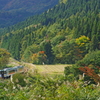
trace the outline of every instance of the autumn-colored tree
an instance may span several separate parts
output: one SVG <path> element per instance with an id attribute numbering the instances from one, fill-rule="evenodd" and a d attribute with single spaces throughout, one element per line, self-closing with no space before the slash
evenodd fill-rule
<path id="1" fill-rule="evenodd" d="M 37 53 L 32 54 L 31 59 L 32 59 L 32 63 L 38 64 L 42 64 L 47 62 L 47 57 L 45 53 L 45 51 L 40 51 Z"/>
<path id="2" fill-rule="evenodd" d="M 83 72 L 84 73 L 86 73 L 84 74 L 90 77 L 90 78 L 94 80 L 94 82 L 99 83 L 100 83 L 100 76 L 99 75 L 95 73 L 94 69 L 90 68 L 87 66 L 83 67 L 80 67 L 79 70 Z M 98 69 L 99 71 L 99 68 Z"/>
<path id="3" fill-rule="evenodd" d="M 87 37 L 83 35 L 84 36 L 80 36 L 80 37 L 76 39 L 75 43 L 76 43 L 78 48 L 77 49 L 78 52 L 82 59 L 88 51 L 89 47 L 89 40 L 91 40 Z"/>
<path id="4" fill-rule="evenodd" d="M 85 44 L 89 42 L 90 39 L 87 37 L 83 35 L 83 36 L 80 37 L 76 39 L 76 43 L 81 47 L 85 45 Z"/>
<path id="5" fill-rule="evenodd" d="M 0 69 L 4 67 L 5 67 L 9 60 L 10 54 L 7 50 L 0 48 Z"/>
<path id="6" fill-rule="evenodd" d="M 38 55 L 38 57 L 40 64 L 47 63 L 47 55 L 46 57 L 45 51 L 42 51 L 38 52 L 39 57 Z"/>

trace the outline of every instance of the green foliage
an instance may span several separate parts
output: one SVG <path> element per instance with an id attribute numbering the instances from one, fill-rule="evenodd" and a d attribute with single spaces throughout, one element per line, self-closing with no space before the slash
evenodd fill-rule
<path id="1" fill-rule="evenodd" d="M 98 100 L 99 96 L 99 92 L 98 89 L 93 90 L 93 86 L 92 85 L 90 86 L 82 87 L 80 88 L 78 87 L 79 83 L 75 82 L 77 83 L 73 82 L 75 83 L 70 84 L 70 86 L 66 86 L 66 84 L 64 84 L 59 88 L 59 92 L 60 96 L 59 98 L 63 100 L 94 100 L 92 99 Z"/>
<path id="2" fill-rule="evenodd" d="M 46 63 L 51 64 L 53 63 L 54 59 L 54 57 L 52 49 L 51 42 L 48 40 L 43 40 L 45 41 L 41 42 L 40 46 L 40 50 L 43 50 L 45 52 L 46 58 L 47 59 Z"/>
<path id="3" fill-rule="evenodd" d="M 58 75 L 54 76 L 50 75 L 44 75 L 44 76 L 37 74 L 39 75 L 23 74 L 18 74 L 14 75 L 12 83 L 10 80 L 4 80 L 6 81 L 2 83 L 0 80 L 0 95 L 1 99 L 16 100 L 30 100 L 34 99 L 39 100 L 99 100 L 100 98 L 100 86 L 95 84 L 94 85 L 94 81 L 98 83 L 99 77 L 95 77 L 99 74 L 100 70 L 98 70 L 100 67 L 100 51 L 95 49 L 100 49 L 99 43 L 100 41 L 100 37 L 99 33 L 100 29 L 100 16 L 99 12 L 100 8 L 99 9 L 100 0 L 69 0 L 65 3 L 66 0 L 62 0 L 63 3 L 59 3 L 58 5 L 47 11 L 46 11 L 40 15 L 38 15 L 31 17 L 25 21 L 13 26 L 6 29 L 5 30 L 6 35 L 4 35 L 1 47 L 8 49 L 13 56 L 13 57 L 19 60 L 23 60 L 29 62 L 40 64 L 45 61 L 44 60 L 43 58 L 47 59 L 45 60 L 47 64 L 56 63 L 74 63 L 80 60 L 76 65 L 66 67 L 64 73 L 66 75 Z M 88 67 L 90 68 L 85 69 L 86 72 L 88 76 L 82 77 L 82 76 L 84 72 L 78 69 L 82 67 L 84 70 L 84 64 L 89 66 Z M 92 81 L 92 82 L 91 86 L 88 82 L 89 82 Z M 93 51 L 94 52 L 89 52 L 89 51 Z M 81 76 L 81 80 L 80 78 L 79 76 Z"/>
<path id="4" fill-rule="evenodd" d="M 79 56 L 80 54 L 80 59 L 82 59 L 86 54 L 89 50 L 89 46 L 90 40 L 89 38 L 83 35 L 83 36 L 78 37 L 80 38 L 76 38 L 75 42 L 77 46 L 77 52 Z"/>
<path id="5" fill-rule="evenodd" d="M 36 16 L 31 17 L 25 21 L 24 21 L 6 29 L 5 27 L 5 32 L 1 34 L 7 34 L 3 36 L 2 43 L 1 47 L 7 49 L 12 55 L 15 59 L 19 60 L 23 60 L 27 62 L 32 62 L 31 58 L 33 54 L 36 54 L 40 51 L 45 51 L 45 52 L 47 59 L 46 63 L 50 64 L 53 63 L 74 63 L 81 59 L 90 51 L 96 50 L 96 49 L 100 50 L 100 37 L 99 33 L 100 29 L 100 18 L 99 9 L 100 11 L 99 4 L 99 0 L 94 1 L 92 0 L 66 0 L 62 0 L 60 1 L 64 3 L 59 3 L 58 5 L 39 15 L 34 15 Z M 40 65 L 42 61 L 42 58 L 39 62 Z"/>
<path id="6" fill-rule="evenodd" d="M 5 65 L 7 64 L 9 60 L 10 54 L 7 50 L 3 49 L 0 48 L 0 69 L 7 66 Z"/>
<path id="7" fill-rule="evenodd" d="M 76 59 L 75 61 L 76 55 L 76 51 L 75 47 L 76 43 L 75 45 L 75 40 L 69 40 L 71 41 L 64 40 L 66 41 L 63 41 L 57 45 L 53 47 L 53 49 L 55 57 L 55 62 L 60 63 L 70 64 L 75 63 Z"/>
<path id="8" fill-rule="evenodd" d="M 61 100 L 59 99 L 66 100 L 95 100 L 93 99 L 98 100 L 100 96 L 100 86 L 89 85 L 84 87 L 84 83 L 79 81 L 75 81 L 71 82 L 65 81 L 65 79 L 63 75 L 52 75 L 54 76 L 49 75 L 43 76 L 38 74 L 33 76 L 29 74 L 27 77 L 24 77 L 25 82 L 26 82 L 24 87 L 21 85 L 20 84 L 21 81 L 16 84 L 20 87 L 18 88 L 17 89 L 15 84 L 16 82 L 15 80 L 13 83 L 8 80 L 0 81 L 0 99 L 3 100 L 30 100 L 34 99 L 39 100 Z M 16 75 L 18 80 L 21 79 L 18 75 Z M 13 87 L 15 86 L 15 88 L 9 88 L 12 86 Z"/>
<path id="9" fill-rule="evenodd" d="M 42 64 L 47 63 L 47 57 L 45 53 L 45 51 L 39 51 L 38 53 L 34 53 L 31 57 L 31 63 L 38 64 Z"/>
<path id="10" fill-rule="evenodd" d="M 18 73 L 12 76 L 13 81 L 12 79 L 13 83 L 14 81 L 14 86 L 18 88 L 20 88 L 20 86 L 23 87 L 27 86 L 26 85 L 25 78 L 27 77 L 23 74 Z"/>
<path id="11" fill-rule="evenodd" d="M 85 72 L 87 76 L 85 76 L 84 80 L 88 80 L 89 82 L 89 80 L 96 83 L 100 82 L 100 77 L 98 75 L 100 72 L 100 51 L 98 50 L 94 51 L 93 51 L 89 53 L 81 60 L 76 63 L 78 64 L 76 65 L 81 66 L 80 69 L 84 74 Z"/>
<path id="12" fill-rule="evenodd" d="M 95 50 L 97 51 L 93 51 L 87 54 L 82 60 L 77 63 L 77 64 L 81 66 L 84 65 L 89 66 L 87 65 L 100 66 L 100 50 Z"/>
<path id="13" fill-rule="evenodd" d="M 97 35 L 93 35 L 92 39 L 91 40 L 90 47 L 90 51 L 95 51 L 93 50 L 99 49 L 100 51 L 99 44 L 99 36 Z"/>
<path id="14" fill-rule="evenodd" d="M 33 44 L 33 45 L 30 46 L 26 48 L 24 52 L 21 53 L 22 56 L 21 59 L 26 62 L 33 62 L 31 61 L 31 57 L 35 52 L 36 54 L 39 50 L 40 49 L 38 45 Z M 22 51 L 23 51 L 23 50 L 22 49 Z"/>
<path id="15" fill-rule="evenodd" d="M 78 74 L 82 74 L 80 75 L 84 74 L 84 81 L 91 82 L 88 84 L 96 83 L 96 84 L 100 83 L 100 75 L 99 77 L 100 71 L 100 61 L 99 63 L 100 59 L 100 50 L 95 50 L 97 51 L 88 52 L 90 53 L 86 54 L 84 58 L 76 63 L 76 66 L 80 66 L 79 69 L 81 72 L 82 73 L 76 73 Z"/>
<path id="16" fill-rule="evenodd" d="M 55 46 L 65 40 L 65 37 L 62 35 L 58 35 L 56 36 L 51 40 L 51 44 L 54 46 Z"/>
<path id="17" fill-rule="evenodd" d="M 65 67 L 64 73 L 65 75 L 65 77 L 67 80 L 72 82 L 79 79 L 79 74 L 81 74 L 81 72 L 78 68 L 80 67 L 76 65 L 71 65 L 73 66 L 69 66 Z"/>
<path id="18" fill-rule="evenodd" d="M 79 70 L 81 70 L 84 74 L 87 75 L 88 77 L 85 77 L 84 80 L 92 82 L 91 81 L 97 83 L 97 84 L 100 83 L 100 76 L 99 75 L 95 73 L 95 70 L 86 66 L 85 67 L 80 67 Z M 98 71 L 100 68 L 98 67 Z M 89 78 L 90 77 L 90 78 Z"/>
<path id="19" fill-rule="evenodd" d="M 68 1 L 66 0 L 59 0 L 60 3 L 66 3 Z"/>

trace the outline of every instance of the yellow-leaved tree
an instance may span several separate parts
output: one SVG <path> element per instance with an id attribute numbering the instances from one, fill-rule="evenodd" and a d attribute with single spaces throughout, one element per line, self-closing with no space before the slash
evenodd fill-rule
<path id="1" fill-rule="evenodd" d="M 81 59 L 86 55 L 84 54 L 88 53 L 90 40 L 89 37 L 83 35 L 81 36 L 75 40 L 75 42 L 77 45 L 77 49 L 78 53 L 77 56 L 80 55 L 80 59 Z"/>

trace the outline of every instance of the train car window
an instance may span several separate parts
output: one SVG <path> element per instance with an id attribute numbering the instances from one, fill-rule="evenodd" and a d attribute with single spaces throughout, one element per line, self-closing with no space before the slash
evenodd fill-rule
<path id="1" fill-rule="evenodd" d="M 24 68 L 19 68 L 19 71 L 22 71 L 23 69 Z"/>
<path id="2" fill-rule="evenodd" d="M 12 74 L 16 72 L 16 70 L 11 70 L 10 69 L 9 74 Z"/>
<path id="3" fill-rule="evenodd" d="M 0 71 L 0 74 L 6 74 L 8 72 L 4 71 Z"/>
<path id="4" fill-rule="evenodd" d="M 5 74 L 8 72 L 4 71 L 4 75 Z"/>
<path id="5" fill-rule="evenodd" d="M 0 74 L 4 74 L 4 71 L 1 71 Z"/>

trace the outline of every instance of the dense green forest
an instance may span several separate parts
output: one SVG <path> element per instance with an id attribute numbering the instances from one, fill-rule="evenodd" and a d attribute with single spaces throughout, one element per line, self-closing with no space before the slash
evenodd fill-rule
<path id="1" fill-rule="evenodd" d="M 67 64 L 64 70 L 64 74 L 54 73 L 38 73 L 37 68 L 32 71 L 28 70 L 21 73 L 14 74 L 10 80 L 6 80 L 0 79 L 0 100 L 100 100 L 100 34 L 99 36 L 100 28 L 100 0 L 60 0 L 58 5 L 39 15 L 36 15 L 24 21 L 12 26 L 7 28 L 1 29 L 0 38 L 0 69 L 7 65 L 10 56 L 18 60 L 35 64 L 44 64 L 40 66 L 49 66 L 46 64 Z M 26 65 L 25 68 L 30 69 Z"/>
<path id="2" fill-rule="evenodd" d="M 4 33 L 0 33 L 2 34 L 6 34 L 1 36 L 1 47 L 7 49 L 12 55 L 15 59 L 33 63 L 38 64 L 42 64 L 43 62 L 47 64 L 58 63 L 68 64 L 71 63 L 71 64 L 77 62 L 77 61 L 82 59 L 88 53 L 95 50 L 99 50 L 100 48 L 100 34 L 99 36 L 100 28 L 100 1 L 98 0 L 71 0 L 63 1 L 65 0 L 59 2 L 59 4 L 45 12 L 39 15 L 34 15 L 36 16 L 31 17 L 25 21 L 19 23 L 11 27 L 5 28 Z"/>

